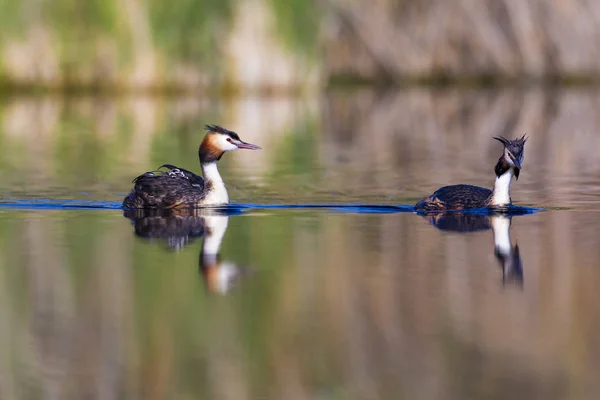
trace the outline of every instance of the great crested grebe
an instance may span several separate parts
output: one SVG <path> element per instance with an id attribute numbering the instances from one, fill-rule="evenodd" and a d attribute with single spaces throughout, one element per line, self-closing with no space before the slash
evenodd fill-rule
<path id="1" fill-rule="evenodd" d="M 225 152 L 243 149 L 257 150 L 261 147 L 249 143 L 243 142 L 236 133 L 215 125 L 205 125 L 208 132 L 199 147 L 198 152 L 202 171 L 204 178 L 182 168 L 167 164 L 161 166 L 158 171 L 152 171 L 144 173 L 133 180 L 134 190 L 123 200 L 123 207 L 129 209 L 149 208 L 154 209 L 165 209 L 189 207 L 227 205 L 229 201 L 227 190 L 217 168 L 217 163 Z"/>
<path id="2" fill-rule="evenodd" d="M 527 139 L 524 134 L 521 138 L 511 140 L 501 137 L 493 137 L 504 145 L 504 150 L 495 167 L 496 180 L 493 190 L 476 186 L 463 184 L 447 186 L 440 188 L 431 195 L 424 198 L 415 205 L 414 210 L 419 211 L 460 210 L 479 208 L 498 208 L 505 207 L 511 204 L 510 191 L 510 186 L 513 175 L 518 179 L 523 160 L 524 146 Z"/>

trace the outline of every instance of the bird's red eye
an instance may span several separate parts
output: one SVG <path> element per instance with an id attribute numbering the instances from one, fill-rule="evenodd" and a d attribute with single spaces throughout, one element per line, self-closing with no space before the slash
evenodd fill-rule
<path id="1" fill-rule="evenodd" d="M 226 140 L 231 143 L 232 142 L 231 138 L 227 138 Z"/>

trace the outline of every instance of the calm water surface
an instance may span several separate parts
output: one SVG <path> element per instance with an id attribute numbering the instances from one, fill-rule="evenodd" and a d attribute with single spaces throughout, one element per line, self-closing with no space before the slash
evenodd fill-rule
<path id="1" fill-rule="evenodd" d="M 201 398 L 228 399 L 448 399 L 487 398 L 594 399 L 600 395 L 600 303 L 596 292 L 600 282 L 600 170 L 599 93 L 582 91 L 473 92 L 412 90 L 398 93 L 332 93 L 317 99 L 242 99 L 211 102 L 203 99 L 10 98 L 2 100 L 0 111 L 0 188 L 3 202 L 21 207 L 0 207 L 0 399 L 138 399 Z M 220 166 L 232 197 L 237 204 L 359 203 L 385 205 L 409 204 L 443 184 L 462 182 L 490 186 L 501 147 L 491 136 L 529 133 L 522 176 L 513 186 L 512 197 L 516 204 L 543 207 L 548 210 L 519 216 L 419 216 L 403 210 L 352 208 L 309 209 L 243 208 L 172 214 L 125 213 L 116 208 L 136 174 L 168 162 L 197 171 L 196 150 L 204 123 L 217 123 L 237 131 L 244 140 L 261 145 L 264 151 L 227 153 Z M 66 209 L 38 207 L 42 199 L 104 205 L 106 209 Z"/>

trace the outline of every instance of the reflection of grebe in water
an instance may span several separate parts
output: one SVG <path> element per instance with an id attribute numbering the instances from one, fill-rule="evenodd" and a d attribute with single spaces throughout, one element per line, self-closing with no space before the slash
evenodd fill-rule
<path id="1" fill-rule="evenodd" d="M 200 269 L 211 292 L 226 293 L 230 288 L 232 284 L 240 275 L 242 271 L 238 266 L 229 261 L 222 261 L 219 254 L 219 250 L 228 225 L 229 216 L 224 215 L 218 216 L 209 216 L 204 218 L 205 224 L 205 234 L 199 261 Z"/>
<path id="2" fill-rule="evenodd" d="M 151 240 L 164 241 L 171 250 L 178 251 L 196 238 L 203 237 L 202 247 L 199 258 L 199 271 L 203 277 L 210 292 L 223 294 L 228 292 L 234 282 L 245 271 L 232 262 L 221 260 L 219 252 L 222 241 L 227 229 L 229 216 L 216 210 L 196 210 L 126 210 L 123 214 L 133 222 L 136 236 Z"/>
<path id="3" fill-rule="evenodd" d="M 490 217 L 494 236 L 495 250 L 495 255 L 501 265 L 503 273 L 503 283 L 515 283 L 521 285 L 523 284 L 523 275 L 522 262 L 520 256 L 518 244 L 511 246 L 510 233 L 511 218 L 506 215 L 498 215 Z"/>
<path id="4" fill-rule="evenodd" d="M 503 214 L 484 215 L 478 214 L 446 213 L 432 213 L 424 216 L 430 223 L 440 230 L 465 233 L 492 229 L 494 238 L 495 249 L 494 254 L 502 269 L 503 283 L 510 283 L 522 286 L 523 282 L 523 270 L 518 245 L 512 246 L 510 236 L 511 215 Z"/>

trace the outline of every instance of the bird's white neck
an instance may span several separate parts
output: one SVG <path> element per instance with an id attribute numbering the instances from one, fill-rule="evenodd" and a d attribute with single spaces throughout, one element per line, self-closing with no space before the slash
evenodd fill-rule
<path id="1" fill-rule="evenodd" d="M 512 167 L 510 169 L 500 176 L 496 177 L 492 197 L 491 206 L 505 206 L 511 204 L 510 191 L 510 186 L 514 173 Z"/>
<path id="2" fill-rule="evenodd" d="M 204 199 L 203 205 L 221 205 L 228 204 L 229 199 L 225 185 L 217 167 L 217 161 L 205 163 L 201 165 L 205 182 L 205 189 L 207 193 Z"/>

